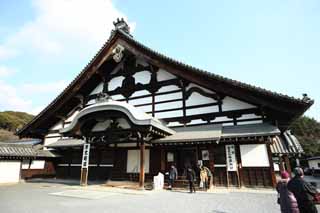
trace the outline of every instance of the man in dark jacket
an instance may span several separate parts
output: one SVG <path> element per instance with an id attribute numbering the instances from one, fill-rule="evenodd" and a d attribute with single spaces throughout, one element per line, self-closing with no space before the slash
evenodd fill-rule
<path id="1" fill-rule="evenodd" d="M 196 179 L 196 175 L 193 169 L 189 167 L 187 170 L 187 174 L 186 174 L 188 182 L 189 182 L 190 193 L 194 192 L 195 194 L 196 190 L 195 192 L 194 182 Z"/>
<path id="2" fill-rule="evenodd" d="M 178 173 L 176 167 L 173 165 L 172 164 L 169 172 L 169 189 L 171 190 L 173 186 L 174 180 L 176 180 L 178 177 Z"/>
<path id="3" fill-rule="evenodd" d="M 298 208 L 299 206 L 300 213 L 316 213 L 318 212 L 313 201 L 314 197 L 317 192 L 317 190 L 310 184 L 306 182 L 303 178 L 303 170 L 300 168 L 295 168 L 294 173 L 295 173 L 295 177 L 291 179 L 288 183 L 287 187 L 289 191 L 291 191 L 294 195 L 298 203 Z"/>

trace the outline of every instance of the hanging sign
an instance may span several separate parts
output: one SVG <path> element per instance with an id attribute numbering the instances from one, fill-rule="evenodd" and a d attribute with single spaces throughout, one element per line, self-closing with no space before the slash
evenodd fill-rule
<path id="1" fill-rule="evenodd" d="M 89 162 L 90 145 L 89 143 L 85 143 L 83 147 L 83 151 L 82 164 L 82 168 L 88 168 Z"/>
<path id="2" fill-rule="evenodd" d="M 237 171 L 237 162 L 235 152 L 235 146 L 233 145 L 226 145 L 226 153 L 227 167 L 227 171 Z"/>

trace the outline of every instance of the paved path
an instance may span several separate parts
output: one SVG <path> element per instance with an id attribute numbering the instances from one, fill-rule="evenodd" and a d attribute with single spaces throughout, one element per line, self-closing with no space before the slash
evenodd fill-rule
<path id="1" fill-rule="evenodd" d="M 0 212 L 7 213 L 44 213 L 61 212 L 66 213 L 70 212 L 85 213 L 103 212 L 128 213 L 142 213 L 146 212 L 163 213 L 169 212 L 198 213 L 233 213 L 237 212 L 242 213 L 268 213 L 279 212 L 279 207 L 276 203 L 276 193 L 270 190 L 262 191 L 247 190 L 239 191 L 236 190 L 230 191 L 224 189 L 209 193 L 201 192 L 194 194 L 190 194 L 185 191 L 137 191 L 104 187 L 100 186 L 91 186 L 84 188 L 78 186 L 50 183 L 22 183 L 14 185 L 6 185 L 0 186 Z"/>

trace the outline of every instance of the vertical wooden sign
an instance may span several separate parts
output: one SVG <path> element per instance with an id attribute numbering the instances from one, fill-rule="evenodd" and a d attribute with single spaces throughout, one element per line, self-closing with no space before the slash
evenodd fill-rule
<path id="1" fill-rule="evenodd" d="M 87 186 L 88 173 L 89 161 L 90 145 L 89 143 L 85 143 L 83 147 L 82 165 L 81 170 L 81 175 L 80 184 L 85 186 L 86 184 Z"/>

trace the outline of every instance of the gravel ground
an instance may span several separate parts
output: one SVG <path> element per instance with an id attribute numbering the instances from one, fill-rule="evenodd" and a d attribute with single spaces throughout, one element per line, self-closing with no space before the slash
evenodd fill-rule
<path id="1" fill-rule="evenodd" d="M 218 189 L 214 192 L 210 193 L 202 192 L 191 194 L 186 191 L 140 191 L 112 188 L 97 186 L 82 187 L 55 183 L 21 183 L 13 185 L 4 185 L 0 186 L 0 212 L 7 213 L 19 213 L 26 212 L 31 213 L 74 212 L 78 213 L 111 212 L 123 212 L 136 213 L 153 212 L 157 213 L 176 212 L 180 212 L 187 213 L 191 212 L 204 213 L 232 213 L 236 212 L 253 213 L 267 213 L 280 212 L 279 207 L 276 203 L 276 193 L 271 190 L 234 190 Z"/>

